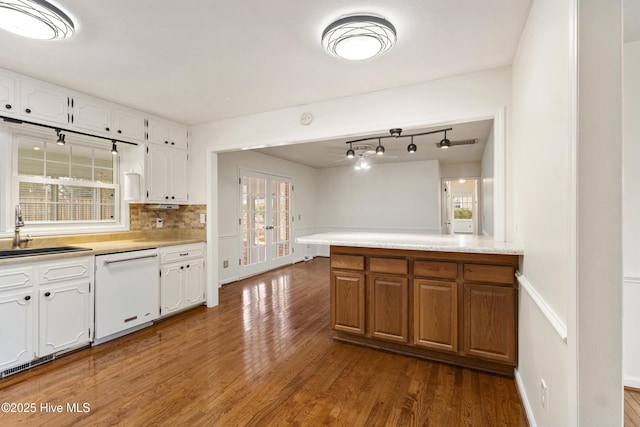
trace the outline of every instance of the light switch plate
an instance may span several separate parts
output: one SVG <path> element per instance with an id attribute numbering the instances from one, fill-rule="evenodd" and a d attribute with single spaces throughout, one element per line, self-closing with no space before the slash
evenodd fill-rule
<path id="1" fill-rule="evenodd" d="M 204 224 L 206 221 L 206 214 L 202 213 L 201 213 L 199 217 L 200 224 Z"/>
<path id="2" fill-rule="evenodd" d="M 158 228 L 162 228 L 163 226 L 163 220 L 159 218 L 157 218 L 156 221 L 156 227 Z"/>

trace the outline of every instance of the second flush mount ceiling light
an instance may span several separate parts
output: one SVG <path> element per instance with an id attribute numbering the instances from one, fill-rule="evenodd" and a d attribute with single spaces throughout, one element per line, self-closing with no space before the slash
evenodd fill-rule
<path id="1" fill-rule="evenodd" d="M 55 6 L 43 0 L 0 0 L 0 28 L 22 36 L 42 40 L 59 40 L 69 38 L 74 34 L 75 28 L 72 20 L 65 13 Z"/>
<path id="2" fill-rule="evenodd" d="M 322 44 L 329 53 L 339 58 L 349 60 L 365 60 L 382 54 L 392 48 L 396 41 L 396 28 L 388 21 L 379 17 L 368 15 L 354 15 L 342 18 L 329 25 L 322 34 Z"/>

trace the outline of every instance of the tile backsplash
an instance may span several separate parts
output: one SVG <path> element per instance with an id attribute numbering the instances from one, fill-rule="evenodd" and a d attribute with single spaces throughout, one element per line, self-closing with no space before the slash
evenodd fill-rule
<path id="1" fill-rule="evenodd" d="M 147 231 L 156 230 L 156 219 L 160 217 L 163 221 L 163 230 L 200 230 L 204 231 L 207 225 L 200 223 L 200 214 L 206 214 L 206 205 L 180 205 L 178 210 L 151 210 L 146 208 L 144 204 L 129 204 L 130 214 L 130 231 Z"/>

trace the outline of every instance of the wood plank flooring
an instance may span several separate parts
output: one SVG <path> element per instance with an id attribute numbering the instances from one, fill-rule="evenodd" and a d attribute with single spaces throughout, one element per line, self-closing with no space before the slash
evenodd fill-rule
<path id="1" fill-rule="evenodd" d="M 624 394 L 624 427 L 640 427 L 640 390 L 632 389 L 625 389 Z"/>
<path id="2" fill-rule="evenodd" d="M 0 413 L 0 425 L 76 425 L 301 426 L 412 426 L 526 426 L 527 422 L 513 379 L 334 341 L 329 323 L 329 267 L 327 259 L 318 258 L 224 286 L 220 292 L 220 305 L 214 309 L 197 308 L 120 339 L 62 357 L 52 362 L 0 381 L 0 401 L 36 405 L 36 412 L 17 414 Z M 88 412 L 69 412 L 66 403 L 89 404 Z M 41 404 L 63 405 L 63 413 L 45 412 Z"/>

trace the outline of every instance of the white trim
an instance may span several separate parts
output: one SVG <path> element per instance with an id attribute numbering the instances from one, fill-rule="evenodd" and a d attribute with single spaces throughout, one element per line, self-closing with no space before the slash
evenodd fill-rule
<path id="1" fill-rule="evenodd" d="M 506 147 L 506 116 L 505 107 L 502 107 L 496 112 L 494 120 L 494 215 L 494 240 L 501 242 L 506 241 Z"/>
<path id="2" fill-rule="evenodd" d="M 640 389 L 640 377 L 624 376 L 623 379 L 623 385 L 627 387 L 632 387 L 638 389 Z"/>
<path id="3" fill-rule="evenodd" d="M 640 276 L 634 275 L 630 275 L 628 276 L 624 276 L 623 279 L 624 283 L 633 284 L 640 284 Z"/>
<path id="4" fill-rule="evenodd" d="M 233 234 L 229 234 L 221 235 L 218 236 L 218 240 L 226 240 L 235 239 L 239 236 L 238 235 L 237 233 Z"/>
<path id="5" fill-rule="evenodd" d="M 240 280 L 239 276 L 233 276 L 219 281 L 219 286 L 221 286 L 229 283 L 236 282 Z"/>
<path id="6" fill-rule="evenodd" d="M 533 285 L 521 274 L 517 272 L 516 276 L 520 284 L 553 327 L 564 343 L 567 344 L 568 331 L 566 325 L 558 316 L 551 307 L 537 291 Z"/>
<path id="7" fill-rule="evenodd" d="M 515 371 L 515 375 L 516 385 L 518 389 L 522 403 L 524 407 L 528 422 L 531 427 L 537 427 L 532 408 L 521 376 L 519 371 L 516 367 Z"/>

